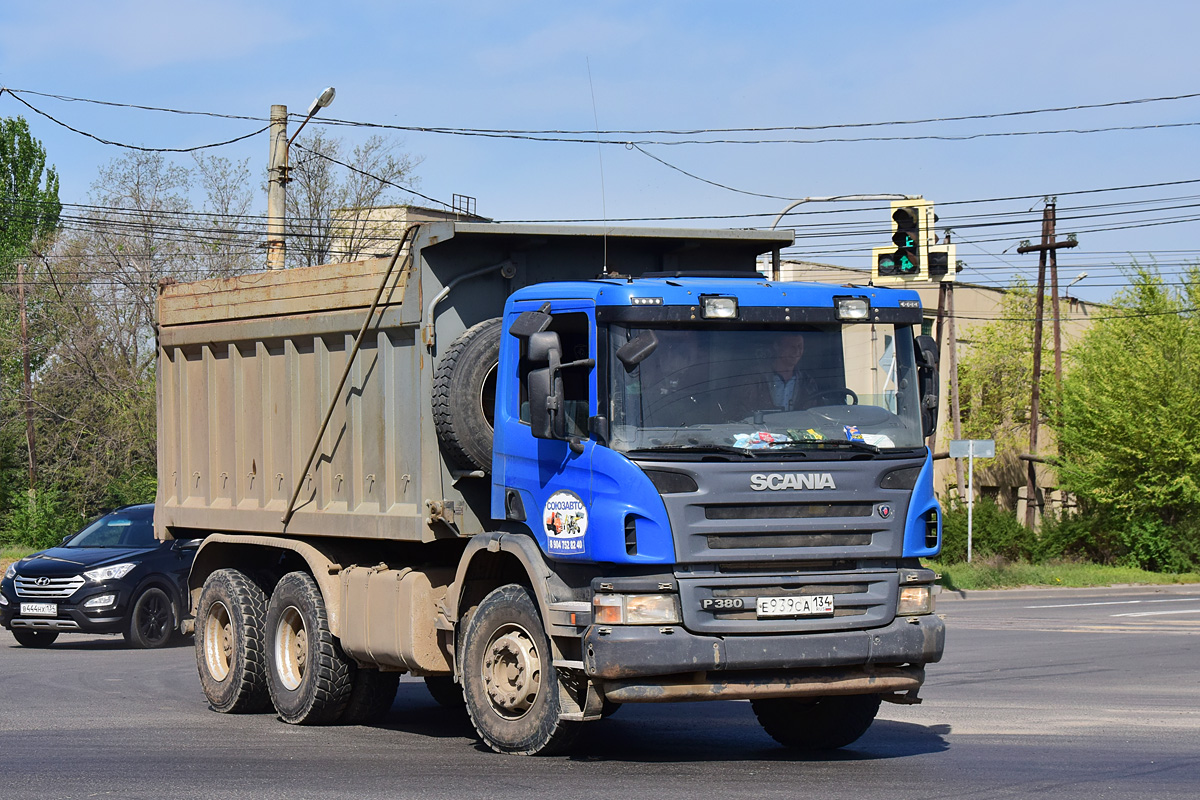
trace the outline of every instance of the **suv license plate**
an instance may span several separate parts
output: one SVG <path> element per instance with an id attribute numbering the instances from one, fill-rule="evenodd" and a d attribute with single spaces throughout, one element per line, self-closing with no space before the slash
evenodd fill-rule
<path id="1" fill-rule="evenodd" d="M 762 618 L 826 615 L 834 614 L 834 596 L 830 594 L 820 595 L 772 597 L 757 597 L 757 617 Z"/>
<path id="2" fill-rule="evenodd" d="M 20 614 L 30 616 L 57 616 L 57 605 L 53 603 L 34 603 L 22 602 L 20 605 Z"/>

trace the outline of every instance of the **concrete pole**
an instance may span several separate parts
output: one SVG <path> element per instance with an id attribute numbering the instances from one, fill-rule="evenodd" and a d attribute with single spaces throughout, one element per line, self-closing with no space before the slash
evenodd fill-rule
<path id="1" fill-rule="evenodd" d="M 949 359 L 950 405 L 953 439 L 962 439 L 958 373 L 957 343 L 953 283 L 948 282 L 943 284 L 947 289 L 948 339 Z M 954 459 L 955 465 L 956 492 L 961 500 L 963 491 L 963 468 L 961 459 Z"/>
<path id="2" fill-rule="evenodd" d="M 287 105 L 272 105 L 270 113 L 268 194 L 267 269 L 283 269 L 286 255 L 285 224 L 288 137 L 287 139 Z"/>
<path id="3" fill-rule="evenodd" d="M 1033 356 L 1029 440 L 1029 452 L 1031 456 L 1037 456 L 1040 403 L 1040 382 L 1043 328 L 1043 315 L 1047 260 L 1046 254 L 1053 237 L 1053 204 L 1047 203 L 1043 218 L 1042 233 L 1042 241 L 1039 258 L 1038 277 L 1036 292 L 1033 340 Z M 1036 463 L 1032 460 L 1028 461 L 1025 527 L 1031 530 L 1036 526 L 1038 508 Z"/>
<path id="4" fill-rule="evenodd" d="M 31 493 L 36 490 L 37 476 L 37 467 L 33 411 L 29 332 L 26 308 L 26 265 L 20 261 L 17 265 L 18 273 L 18 295 L 22 353 L 23 385 L 23 401 L 27 431 L 28 467 L 29 489 Z"/>

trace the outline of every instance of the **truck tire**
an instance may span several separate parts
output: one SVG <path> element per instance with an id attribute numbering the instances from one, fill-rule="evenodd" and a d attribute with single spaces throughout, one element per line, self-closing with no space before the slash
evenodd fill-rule
<path id="1" fill-rule="evenodd" d="M 361 667 L 355 670 L 349 700 L 337 723 L 347 725 L 368 724 L 379 720 L 389 711 L 395 699 L 400 676 L 400 672 L 384 672 L 377 669 Z"/>
<path id="2" fill-rule="evenodd" d="M 441 706 L 448 709 L 462 710 L 465 703 L 462 687 L 450 675 L 435 675 L 433 676 L 425 676 L 424 680 L 427 690 L 434 700 Z"/>
<path id="3" fill-rule="evenodd" d="M 11 632 L 17 642 L 24 647 L 35 648 L 43 648 L 48 647 L 59 637 L 59 632 L 52 630 L 37 630 L 25 628 L 12 628 Z"/>
<path id="4" fill-rule="evenodd" d="M 493 591 L 481 602 L 467 622 L 463 640 L 463 692 L 467 710 L 475 729 L 485 744 L 496 752 L 526 755 L 551 755 L 564 751 L 577 735 L 580 723 L 559 720 L 560 706 L 557 672 L 553 665 L 550 646 L 531 590 L 521 585 L 508 584 Z"/>
<path id="5" fill-rule="evenodd" d="M 880 705 L 880 695 L 851 695 L 816 698 L 790 698 L 751 700 L 752 707 L 761 725 L 771 737 L 784 746 L 801 750 L 832 750 L 847 746 L 861 737 L 872 724 Z"/>
<path id="6" fill-rule="evenodd" d="M 263 631 L 267 601 L 263 590 L 243 573 L 232 569 L 222 569 L 211 574 L 206 580 L 196 609 L 194 641 L 197 665 L 203 691 L 213 710 L 224 713 L 245 713 L 263 710 L 269 703 L 266 675 Z"/>
<path id="7" fill-rule="evenodd" d="M 267 605 L 266 622 L 267 682 L 271 700 L 281 719 L 291 724 L 318 725 L 336 722 L 346 709 L 353 687 L 353 664 L 344 655 L 330 631 L 323 598 L 314 579 L 305 572 L 291 572 L 284 576 L 276 586 Z"/>
<path id="8" fill-rule="evenodd" d="M 439 439 L 448 458 L 461 468 L 491 471 L 496 385 L 502 324 L 500 317 L 478 323 L 464 332 L 451 343 L 435 369 L 432 396 L 433 419 Z"/>
<path id="9" fill-rule="evenodd" d="M 144 591 L 135 599 L 124 636 L 125 640 L 132 646 L 139 649 L 151 649 L 165 646 L 170 640 L 176 629 L 176 619 L 173 603 L 169 595 L 160 588 L 151 586 Z"/>

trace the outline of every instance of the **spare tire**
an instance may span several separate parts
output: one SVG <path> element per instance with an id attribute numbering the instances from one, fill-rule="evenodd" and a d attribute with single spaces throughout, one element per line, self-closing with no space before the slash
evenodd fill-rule
<path id="1" fill-rule="evenodd" d="M 466 330 L 450 344 L 435 370 L 432 394 L 433 417 L 437 434 L 447 457 L 456 466 L 487 471 L 491 470 L 496 389 L 502 320 L 494 318 L 479 323 Z"/>

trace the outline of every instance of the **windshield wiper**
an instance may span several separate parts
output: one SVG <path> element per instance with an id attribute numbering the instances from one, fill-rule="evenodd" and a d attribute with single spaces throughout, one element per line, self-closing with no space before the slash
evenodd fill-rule
<path id="1" fill-rule="evenodd" d="M 723 453 L 744 456 L 757 457 L 757 451 L 731 445 L 711 443 L 711 444 L 663 445 L 634 448 L 628 452 L 635 453 L 682 452 L 694 452 Z"/>
<path id="2" fill-rule="evenodd" d="M 768 444 L 767 448 L 772 450 L 779 449 L 806 449 L 810 448 L 823 449 L 829 448 L 833 449 L 842 448 L 856 449 L 874 453 L 880 453 L 882 448 L 862 440 L 840 439 L 814 439 L 812 440 L 801 440 L 779 441 Z"/>

